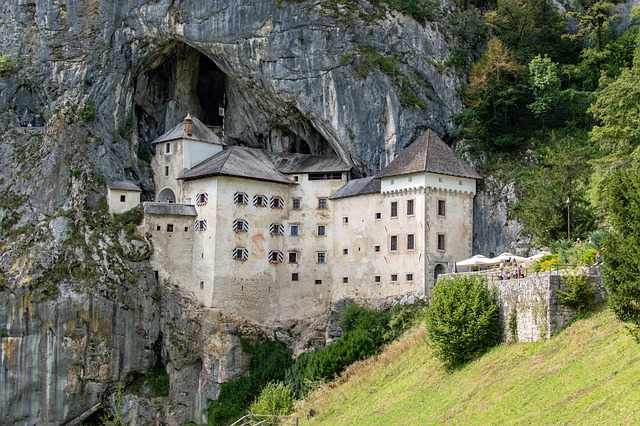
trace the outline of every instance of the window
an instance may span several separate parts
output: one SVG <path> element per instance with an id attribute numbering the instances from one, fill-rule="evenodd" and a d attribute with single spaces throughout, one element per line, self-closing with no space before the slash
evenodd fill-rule
<path id="1" fill-rule="evenodd" d="M 396 218 L 398 215 L 398 205 L 397 201 L 393 201 L 395 202 L 391 202 L 391 207 L 390 211 L 391 215 L 389 215 L 393 218 Z"/>
<path id="2" fill-rule="evenodd" d="M 442 251 L 446 250 L 445 249 L 445 235 L 443 234 L 438 234 L 437 237 L 437 250 Z"/>
<path id="3" fill-rule="evenodd" d="M 262 195 L 255 195 L 253 199 L 253 202 L 254 206 L 259 207 L 267 207 L 267 197 L 266 197 Z"/>
<path id="4" fill-rule="evenodd" d="M 299 234 L 299 225 L 290 225 L 290 235 L 293 236 L 298 236 Z"/>
<path id="5" fill-rule="evenodd" d="M 156 231 L 161 231 L 161 225 L 156 225 Z"/>
<path id="6" fill-rule="evenodd" d="M 292 273 L 291 280 L 292 281 L 299 281 L 299 274 L 297 273 Z"/>
<path id="7" fill-rule="evenodd" d="M 445 200 L 438 200 L 437 212 L 438 216 L 445 216 L 446 214 L 446 204 Z"/>
<path id="8" fill-rule="evenodd" d="M 317 228 L 317 235 L 320 236 L 326 236 L 326 226 L 324 225 L 319 225 Z"/>
<path id="9" fill-rule="evenodd" d="M 326 263 L 326 252 L 318 252 L 317 255 L 317 263 Z"/>
<path id="10" fill-rule="evenodd" d="M 283 256 L 282 252 L 278 251 L 270 251 L 269 254 L 269 262 L 272 264 L 278 264 L 283 262 Z"/>
<path id="11" fill-rule="evenodd" d="M 126 197 L 125 195 L 121 195 L 120 198 L 120 202 L 124 202 L 126 201 Z"/>
<path id="12" fill-rule="evenodd" d="M 201 193 L 203 194 L 198 193 L 195 198 L 197 206 L 203 206 L 207 204 L 208 202 L 208 194 L 206 193 Z"/>
<path id="13" fill-rule="evenodd" d="M 348 223 L 348 217 L 344 216 L 346 217 L 343 217 L 343 223 L 346 224 Z"/>
<path id="14" fill-rule="evenodd" d="M 299 181 L 299 176 L 295 175 L 297 176 L 294 176 L 294 181 L 297 182 Z"/>
<path id="15" fill-rule="evenodd" d="M 413 216 L 414 214 L 414 201 L 412 198 L 411 200 L 407 200 L 407 216 Z"/>
<path id="16" fill-rule="evenodd" d="M 288 255 L 288 263 L 297 263 L 298 261 L 298 253 L 296 252 L 289 252 Z"/>
<path id="17" fill-rule="evenodd" d="M 248 232 L 248 222 L 245 220 L 240 220 L 238 219 L 233 221 L 233 231 L 237 233 Z"/>
<path id="18" fill-rule="evenodd" d="M 188 232 L 189 228 L 190 227 L 186 226 L 184 228 L 184 232 Z"/>
<path id="19" fill-rule="evenodd" d="M 398 280 L 398 274 L 391 274 L 391 282 L 397 282 Z"/>
<path id="20" fill-rule="evenodd" d="M 284 201 L 282 198 L 278 197 L 272 197 L 270 203 L 271 208 L 274 209 L 283 209 L 284 207 Z"/>
<path id="21" fill-rule="evenodd" d="M 415 250 L 415 235 L 413 234 L 408 234 L 407 237 L 407 250 L 409 250 L 410 251 Z"/>
<path id="22" fill-rule="evenodd" d="M 390 238 L 390 251 L 397 251 L 398 249 L 398 239 L 397 235 L 392 235 Z"/>
<path id="23" fill-rule="evenodd" d="M 204 287 L 204 281 L 200 281 L 200 289 L 202 290 Z"/>
<path id="24" fill-rule="evenodd" d="M 376 283 L 380 283 L 381 281 L 381 276 L 377 275 L 375 276 L 374 277 L 374 282 Z"/>
<path id="25" fill-rule="evenodd" d="M 169 166 L 165 166 L 164 173 L 165 176 L 169 176 Z"/>
<path id="26" fill-rule="evenodd" d="M 379 245 L 374 245 L 374 252 L 380 252 L 381 246 Z"/>
<path id="27" fill-rule="evenodd" d="M 301 199 L 299 198 L 294 198 L 292 201 L 292 209 L 297 210 L 299 210 L 301 207 Z"/>
<path id="28" fill-rule="evenodd" d="M 322 280 L 316 279 L 315 282 L 316 285 L 318 285 L 322 284 Z"/>
<path id="29" fill-rule="evenodd" d="M 381 218 L 381 212 L 376 212 L 375 215 L 375 220 L 380 220 Z"/>
<path id="30" fill-rule="evenodd" d="M 343 277 L 343 283 L 345 284 L 349 282 L 349 281 L 348 277 Z"/>
<path id="31" fill-rule="evenodd" d="M 234 248 L 232 254 L 233 259 L 235 260 L 239 260 L 246 261 L 248 258 L 248 250 L 244 248 Z"/>
<path id="32" fill-rule="evenodd" d="M 411 273 L 407 273 L 406 276 L 406 281 L 413 281 L 413 274 Z"/>
<path id="33" fill-rule="evenodd" d="M 165 146 L 165 153 L 167 154 L 171 153 L 171 143 L 166 143 Z"/>
<path id="34" fill-rule="evenodd" d="M 167 232 L 173 232 L 174 230 L 174 225 L 172 224 L 167 224 L 166 228 Z"/>
<path id="35" fill-rule="evenodd" d="M 194 226 L 194 231 L 206 231 L 207 227 L 207 223 L 206 219 L 202 219 L 204 220 L 196 220 Z"/>
<path id="36" fill-rule="evenodd" d="M 344 250 L 343 248 L 343 255 L 348 255 L 349 250 L 345 248 Z"/>
<path id="37" fill-rule="evenodd" d="M 327 199 L 325 198 L 319 198 L 318 201 L 318 209 L 327 209 Z"/>
<path id="38" fill-rule="evenodd" d="M 270 235 L 275 236 L 280 236 L 284 235 L 284 225 L 275 223 L 271 223 L 273 224 L 270 224 Z"/>
<path id="39" fill-rule="evenodd" d="M 248 204 L 248 198 L 247 194 L 240 192 L 236 192 L 234 195 L 234 203 L 236 204 L 240 204 L 244 205 Z"/>

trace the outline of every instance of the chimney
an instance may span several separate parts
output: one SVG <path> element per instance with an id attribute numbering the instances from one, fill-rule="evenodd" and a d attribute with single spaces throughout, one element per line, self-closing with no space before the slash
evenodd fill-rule
<path id="1" fill-rule="evenodd" d="M 184 120 L 184 129 L 186 134 L 190 136 L 192 135 L 193 123 L 192 119 L 189 113 L 187 115 Z"/>

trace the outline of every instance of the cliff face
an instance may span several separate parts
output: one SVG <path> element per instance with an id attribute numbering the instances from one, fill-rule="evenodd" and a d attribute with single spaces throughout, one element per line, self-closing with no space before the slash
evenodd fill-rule
<path id="1" fill-rule="evenodd" d="M 456 39 L 439 31 L 435 24 L 422 25 L 398 13 L 362 2 L 265 0 L 191 1 L 11 0 L 0 5 L 0 54 L 10 54 L 17 66 L 0 74 L 0 228 L 2 232 L 0 263 L 0 332 L 3 340 L 0 356 L 0 424 L 62 424 L 89 416 L 105 399 L 116 382 L 141 375 L 160 362 L 170 377 L 170 392 L 155 409 L 159 422 L 201 421 L 206 397 L 216 397 L 219 383 L 245 372 L 248 361 L 239 348 L 235 334 L 259 336 L 260 330 L 248 326 L 238 334 L 237 323 L 193 305 L 191 298 L 155 280 L 147 265 L 150 243 L 111 229 L 101 211 L 106 181 L 127 179 L 139 182 L 147 197 L 153 193 L 148 166 L 151 141 L 189 113 L 223 130 L 226 141 L 282 151 L 319 153 L 334 151 L 360 174 L 375 173 L 427 126 L 443 134 L 451 115 L 460 110 L 460 79 L 443 65 Z M 319 318 L 316 324 L 282 324 L 297 351 L 325 336 L 328 318 Z"/>

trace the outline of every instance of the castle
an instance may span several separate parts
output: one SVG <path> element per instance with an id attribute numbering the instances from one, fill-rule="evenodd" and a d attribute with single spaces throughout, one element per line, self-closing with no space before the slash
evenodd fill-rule
<path id="1" fill-rule="evenodd" d="M 374 299 L 414 294 L 429 297 L 437 275 L 451 271 L 456 261 L 471 255 L 473 204 L 478 174 L 430 130 L 421 135 L 376 176 L 349 180 L 350 168 L 335 155 L 273 154 L 260 149 L 237 146 L 227 147 L 215 133 L 197 119 L 187 116 L 184 121 L 154 141 L 155 153 L 152 163 L 157 194 L 155 201 L 144 203 L 144 227 L 153 240 L 154 252 L 151 261 L 157 279 L 176 284 L 192 292 L 202 305 L 243 316 L 262 323 L 314 317 L 325 311 L 331 303 L 345 298 Z"/>

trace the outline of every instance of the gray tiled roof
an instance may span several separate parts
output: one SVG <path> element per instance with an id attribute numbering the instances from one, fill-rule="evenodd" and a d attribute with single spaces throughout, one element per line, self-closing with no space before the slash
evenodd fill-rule
<path id="1" fill-rule="evenodd" d="M 352 168 L 343 162 L 334 154 L 314 155 L 306 154 L 272 154 L 273 161 L 277 170 L 284 174 L 301 173 L 345 172 Z"/>
<path id="2" fill-rule="evenodd" d="M 294 183 L 283 175 L 276 169 L 264 150 L 260 149 L 234 146 L 217 154 L 197 165 L 182 175 L 179 179 L 191 180 L 211 176 L 223 175 L 247 178 L 289 184 Z"/>
<path id="3" fill-rule="evenodd" d="M 190 204 L 163 203 L 157 202 L 144 202 L 144 214 L 166 215 L 189 216 L 197 216 L 197 214 L 195 206 Z"/>
<path id="4" fill-rule="evenodd" d="M 333 194 L 330 198 L 333 199 L 341 198 L 372 193 L 380 193 L 381 187 L 381 180 L 375 177 L 365 177 L 367 178 L 355 179 L 350 181 Z"/>
<path id="5" fill-rule="evenodd" d="M 152 142 L 152 146 L 154 144 L 180 139 L 192 140 L 216 144 L 224 145 L 221 139 L 210 129 L 198 119 L 187 114 L 187 117 L 180 123 L 162 135 Z M 187 118 L 191 119 L 193 124 L 192 127 L 192 134 L 188 135 L 185 130 L 184 123 Z"/>
<path id="6" fill-rule="evenodd" d="M 117 190 L 132 191 L 141 192 L 141 189 L 136 185 L 132 182 L 128 181 L 112 181 L 107 184 L 108 188 L 112 190 Z"/>
<path id="7" fill-rule="evenodd" d="M 478 173 L 455 153 L 448 145 L 441 140 L 433 130 L 429 129 L 410 145 L 403 150 L 388 166 L 378 173 L 378 178 L 403 175 L 421 172 L 428 172 L 476 179 L 480 179 Z"/>

